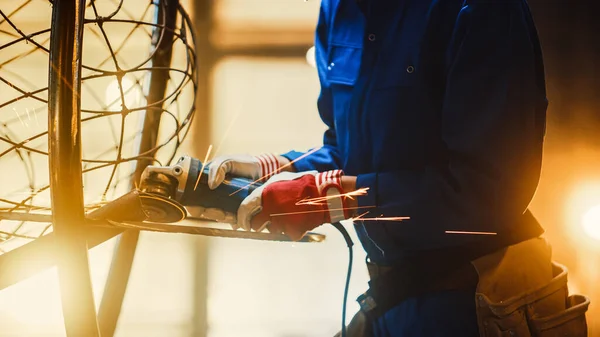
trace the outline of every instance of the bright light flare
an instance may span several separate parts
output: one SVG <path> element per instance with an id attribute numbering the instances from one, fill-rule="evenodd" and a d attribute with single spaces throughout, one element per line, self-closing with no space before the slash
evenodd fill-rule
<path id="1" fill-rule="evenodd" d="M 568 225 L 569 231 L 575 240 L 582 240 L 588 244 L 591 248 L 598 249 L 597 243 L 600 239 L 600 180 L 586 180 L 573 187 L 570 197 L 567 200 L 564 221 Z"/>
<path id="2" fill-rule="evenodd" d="M 582 221 L 582 225 L 584 230 L 587 235 L 596 240 L 600 240 L 600 205 L 597 205 L 588 210 L 583 216 Z"/>
<path id="3" fill-rule="evenodd" d="M 346 197 L 354 200 L 354 197 L 363 196 L 367 195 L 368 187 L 364 187 L 366 188 L 361 188 L 354 191 L 349 192 L 337 195 L 328 196 L 313 198 L 306 198 L 301 200 L 296 203 L 297 206 L 306 205 L 326 205 L 328 200 L 340 197 Z"/>

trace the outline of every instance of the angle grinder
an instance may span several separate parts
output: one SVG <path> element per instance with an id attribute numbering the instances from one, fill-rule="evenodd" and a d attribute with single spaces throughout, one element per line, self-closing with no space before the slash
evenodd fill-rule
<path id="1" fill-rule="evenodd" d="M 148 166 L 142 174 L 139 189 L 139 197 L 149 222 L 168 223 L 178 222 L 186 218 L 187 212 L 184 206 L 200 206 L 206 208 L 218 208 L 231 213 L 236 213 L 241 203 L 253 190 L 262 184 L 247 179 L 235 177 L 226 177 L 223 183 L 213 190 L 208 187 L 208 167 L 203 167 L 200 160 L 187 156 L 183 156 L 173 166 Z"/>
<path id="2" fill-rule="evenodd" d="M 212 190 L 208 187 L 208 168 L 203 166 L 200 160 L 187 156 L 183 156 L 172 166 L 147 166 L 141 175 L 139 187 L 108 203 L 88 214 L 89 219 L 105 220 L 116 226 L 140 230 L 183 233 L 221 237 L 239 238 L 266 241 L 290 241 L 288 237 L 284 234 L 243 231 L 217 228 L 210 226 L 199 226 L 179 225 L 175 223 L 186 219 L 188 213 L 185 207 L 199 206 L 206 208 L 216 208 L 235 214 L 244 199 L 263 183 L 248 179 L 228 176 L 216 189 Z M 325 235 L 309 232 L 298 242 L 321 242 L 325 240 Z"/>

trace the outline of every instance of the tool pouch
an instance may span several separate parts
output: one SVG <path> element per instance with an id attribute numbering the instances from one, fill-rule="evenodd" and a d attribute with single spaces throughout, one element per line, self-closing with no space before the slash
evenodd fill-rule
<path id="1" fill-rule="evenodd" d="M 499 302 L 493 302 L 486 295 L 479 293 L 477 297 L 477 309 L 480 325 L 481 337 L 502 337 L 507 336 L 532 337 L 587 337 L 587 327 L 585 315 L 590 302 L 585 296 L 579 295 L 568 296 L 567 279 L 567 271 L 565 267 L 556 263 L 552 263 L 553 278 L 550 282 L 538 288 Z"/>
<path id="2" fill-rule="evenodd" d="M 585 315 L 591 301 L 586 296 L 580 295 L 572 295 L 567 298 L 566 310 L 548 316 L 532 318 L 530 324 L 532 331 L 534 337 L 560 337 L 567 336 L 582 337 L 587 336 L 587 325 Z"/>

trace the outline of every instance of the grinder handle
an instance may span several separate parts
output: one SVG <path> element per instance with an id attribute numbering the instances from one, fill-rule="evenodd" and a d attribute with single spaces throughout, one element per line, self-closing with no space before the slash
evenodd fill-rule
<path id="1" fill-rule="evenodd" d="M 199 160 L 194 158 L 191 163 L 191 166 L 188 172 L 188 177 L 185 190 L 180 201 L 184 206 L 200 206 L 206 208 L 218 208 L 228 212 L 236 214 L 241 203 L 253 190 L 262 185 L 262 183 L 254 182 L 251 179 L 227 176 L 223 183 L 213 190 L 208 187 L 208 167 L 205 167 L 197 187 L 194 189 L 202 164 Z"/>

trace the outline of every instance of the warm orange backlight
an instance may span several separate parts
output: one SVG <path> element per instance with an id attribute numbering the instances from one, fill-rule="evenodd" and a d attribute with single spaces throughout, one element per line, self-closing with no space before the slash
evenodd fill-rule
<path id="1" fill-rule="evenodd" d="M 586 234 L 591 237 L 595 239 L 600 240 L 600 205 L 597 205 L 588 210 L 584 215 L 582 219 L 582 225 Z"/>

